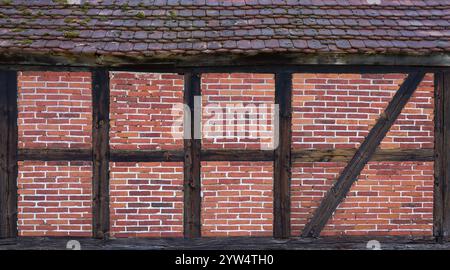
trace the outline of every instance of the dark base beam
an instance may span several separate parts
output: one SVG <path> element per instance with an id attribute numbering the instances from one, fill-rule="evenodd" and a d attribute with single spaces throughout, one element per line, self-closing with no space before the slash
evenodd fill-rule
<path id="1" fill-rule="evenodd" d="M 82 250 L 231 250 L 328 250 L 333 249 L 350 250 L 354 249 L 359 250 L 367 250 L 367 243 L 371 240 L 377 240 L 381 244 L 380 248 L 384 250 L 423 250 L 450 249 L 450 243 L 442 244 L 437 244 L 433 237 L 379 237 L 375 236 L 365 237 L 352 236 L 354 237 L 326 237 L 317 239 L 311 238 L 300 238 L 278 239 L 263 237 L 239 237 L 205 238 L 188 239 L 178 238 L 130 238 L 103 240 L 88 238 L 77 238 L 57 237 L 51 238 L 29 237 L 22 237 L 15 240 L 0 240 L 0 250 L 66 250 L 68 240 L 79 240 Z"/>

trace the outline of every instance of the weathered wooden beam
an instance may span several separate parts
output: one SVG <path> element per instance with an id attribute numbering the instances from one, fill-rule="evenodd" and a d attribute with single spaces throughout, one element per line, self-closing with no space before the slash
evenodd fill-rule
<path id="1" fill-rule="evenodd" d="M 18 160 L 21 161 L 29 160 L 48 161 L 59 161 L 63 160 L 68 161 L 92 161 L 92 149 L 18 149 Z"/>
<path id="2" fill-rule="evenodd" d="M 0 66 L 0 70 L 11 71 L 27 71 L 25 72 L 31 71 L 54 72 L 90 72 L 98 67 L 83 66 L 75 65 L 54 65 L 42 63 L 40 64 L 36 63 L 34 64 L 29 64 L 31 65 L 25 64 L 24 65 L 18 64 L 4 65 Z"/>
<path id="3" fill-rule="evenodd" d="M 184 152 L 181 150 L 110 150 L 110 161 L 115 162 L 175 162 L 184 161 Z"/>
<path id="4" fill-rule="evenodd" d="M 109 149 L 109 129 L 110 125 L 109 116 L 110 97 L 109 76 L 109 71 L 102 69 L 92 71 L 92 93 L 93 115 L 92 142 L 93 174 L 92 188 L 93 192 L 93 203 L 92 207 L 93 223 L 93 236 L 96 238 L 108 238 L 109 234 L 109 160 L 110 156 Z"/>
<path id="5" fill-rule="evenodd" d="M 18 118 L 17 97 L 17 72 L 13 71 L 0 71 L 0 161 L 0 238 L 12 238 L 17 237 L 17 203 L 18 199 L 17 184 L 18 169 L 17 158 L 18 137 L 17 116 Z"/>
<path id="6" fill-rule="evenodd" d="M 0 241 L 0 250 L 25 250 L 29 249 L 36 250 L 66 250 L 68 241 L 72 240 L 76 240 L 80 242 L 82 250 L 224 250 L 224 254 L 233 253 L 237 250 L 259 250 L 263 251 L 272 250 L 316 250 L 345 249 L 343 250 L 355 249 L 368 250 L 367 244 L 370 240 L 378 240 L 381 244 L 381 249 L 385 250 L 396 249 L 394 250 L 411 249 L 417 250 L 428 249 L 450 249 L 450 243 L 446 243 L 442 245 L 437 244 L 433 238 L 428 236 L 351 236 L 337 237 L 303 238 L 275 239 L 271 237 L 209 237 L 192 239 L 178 238 L 123 238 L 111 239 L 107 241 L 92 238 L 54 237 L 20 237 L 15 239 Z M 275 262 L 280 259 L 277 255 Z"/>
<path id="7" fill-rule="evenodd" d="M 110 149 L 110 162 L 173 162 L 184 161 L 184 152 L 181 150 L 124 150 Z M 18 161 L 30 160 L 53 161 L 65 160 L 70 161 L 92 161 L 92 150 L 88 149 L 18 149 Z M 274 161 L 274 151 L 268 150 L 249 150 L 207 149 L 201 151 L 201 161 Z M 351 160 L 357 149 L 298 149 L 291 152 L 293 162 L 345 162 Z M 434 149 L 377 149 L 371 160 L 374 161 L 434 161 Z"/>
<path id="8" fill-rule="evenodd" d="M 321 231 L 333 213 L 341 202 L 345 197 L 363 169 L 372 156 L 390 128 L 394 123 L 403 108 L 425 75 L 423 72 L 409 74 L 387 107 L 352 158 L 342 172 L 336 182 L 330 190 L 325 196 L 309 222 L 305 227 L 302 233 L 302 237 L 318 237 Z"/>
<path id="9" fill-rule="evenodd" d="M 201 171 L 201 158 L 201 139 L 195 138 L 200 133 L 195 129 L 200 127 L 200 123 L 196 123 L 195 112 L 201 108 L 196 107 L 194 101 L 196 96 L 201 96 L 201 75 L 196 73 L 185 74 L 184 81 L 185 86 L 184 91 L 184 102 L 189 108 L 190 115 L 185 114 L 184 129 L 185 127 L 185 136 L 189 134 L 190 138 L 184 138 L 184 236 L 187 238 L 195 238 L 201 236 L 201 181 L 200 177 Z"/>
<path id="10" fill-rule="evenodd" d="M 434 184 L 434 201 L 433 208 L 434 224 L 433 233 L 437 240 L 441 242 L 448 239 L 450 232 L 450 72 L 439 72 L 434 74 L 435 78 L 434 82 L 435 88 L 435 113 L 434 117 L 435 125 L 435 154 L 434 173 L 435 177 Z"/>
<path id="11" fill-rule="evenodd" d="M 229 52 L 191 55 L 187 54 L 169 57 L 165 57 L 157 54 L 153 55 L 130 55 L 122 56 L 109 54 L 96 56 L 89 54 L 58 52 L 54 50 L 50 53 L 43 53 L 20 51 L 16 53 L 0 54 L 0 63 L 4 69 L 9 65 L 15 66 L 20 70 L 24 70 L 31 66 L 45 66 L 55 69 L 59 68 L 63 70 L 71 67 L 82 68 L 94 68 L 109 67 L 118 69 L 125 68 L 129 71 L 146 71 L 150 70 L 136 67 L 157 66 L 163 66 L 177 68 L 202 68 L 208 73 L 210 68 L 221 67 L 226 67 L 226 72 L 235 72 L 240 71 L 242 66 L 248 67 L 247 71 L 251 72 L 251 68 L 262 66 L 269 66 L 277 68 L 271 72 L 292 72 L 282 68 L 293 66 L 335 66 L 333 73 L 348 72 L 345 68 L 359 66 L 364 67 L 369 66 L 379 68 L 379 73 L 388 72 L 395 68 L 399 69 L 405 67 L 418 69 L 423 67 L 448 68 L 450 58 L 449 54 L 422 55 L 366 54 L 357 53 L 353 54 L 343 53 L 332 54 L 326 53 L 311 54 L 288 52 L 263 52 L 249 55 Z M 356 68 L 350 72 L 359 73 Z M 307 70 L 302 72 L 315 72 L 315 70 Z M 199 73 L 203 70 L 194 70 Z"/>
<path id="12" fill-rule="evenodd" d="M 293 162 L 348 162 L 356 153 L 357 149 L 299 149 L 297 150 L 292 150 L 292 158 Z M 377 148 L 370 161 L 434 161 L 434 149 L 381 149 Z"/>
<path id="13" fill-rule="evenodd" d="M 429 72 L 434 72 L 442 70 L 449 70 L 450 67 L 432 67 L 416 66 L 374 65 L 336 65 L 330 64 L 326 65 L 322 64 L 299 65 L 293 64 L 269 64 L 265 63 L 258 65 L 253 64 L 243 61 L 238 65 L 234 63 L 233 65 L 217 65 L 193 66 L 173 64 L 163 65 L 165 64 L 141 64 L 110 67 L 110 71 L 151 72 L 160 72 L 165 73 L 169 72 L 180 73 L 235 73 L 239 72 L 248 73 L 279 73 L 283 72 L 292 73 L 324 73 L 347 74 L 380 74 L 403 73 L 408 73 L 420 71 Z"/>
<path id="14" fill-rule="evenodd" d="M 214 150 L 211 149 L 207 150 L 201 150 L 201 160 L 204 161 L 274 161 L 274 151 L 270 150 L 230 150 L 232 149 L 226 150 Z"/>
<path id="15" fill-rule="evenodd" d="M 291 151 L 292 117 L 292 73 L 275 73 L 275 102 L 279 107 L 278 134 L 278 145 L 274 153 L 274 180 L 273 193 L 274 198 L 273 227 L 273 235 L 277 238 L 286 238 L 290 237 L 290 191 L 291 169 Z"/>

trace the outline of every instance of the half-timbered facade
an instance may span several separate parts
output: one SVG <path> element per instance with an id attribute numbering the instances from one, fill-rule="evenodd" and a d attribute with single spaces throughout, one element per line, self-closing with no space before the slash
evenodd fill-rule
<path id="1" fill-rule="evenodd" d="M 5 248 L 25 248 L 40 244 L 58 248 L 60 244 L 74 236 L 58 237 L 43 233 L 46 238 L 18 235 L 18 216 L 25 207 L 19 207 L 18 177 L 25 161 L 91 162 L 91 237 L 81 239 L 88 247 L 183 248 L 218 248 L 222 247 L 263 248 L 319 248 L 327 246 L 363 248 L 368 239 L 380 239 L 394 248 L 406 243 L 428 246 L 438 242 L 445 245 L 450 229 L 450 180 L 447 174 L 449 148 L 448 129 L 450 78 L 450 2 L 425 0 L 401 1 L 279 1 L 160 1 L 156 0 L 28 1 L 0 1 L 0 104 L 1 108 L 0 123 L 0 235 Z M 432 202 L 423 202 L 423 213 L 430 209 L 430 233 L 422 235 L 420 228 L 429 228 L 425 225 L 408 229 L 409 220 L 421 219 L 411 213 L 399 222 L 407 229 L 396 231 L 387 225 L 381 232 L 394 232 L 381 235 L 363 225 L 360 229 L 370 231 L 363 236 L 322 232 L 370 162 L 427 162 L 434 167 Z M 114 174 L 111 165 L 127 162 L 177 162 L 182 164 L 182 228 L 178 237 L 162 237 L 111 239 L 111 191 Z M 111 137 L 112 110 L 115 73 L 139 73 L 178 74 L 173 80 L 182 80 L 182 101 L 190 112 L 184 115 L 185 136 L 181 148 L 164 148 L 131 149 L 115 147 L 116 139 Z M 91 133 L 89 147 L 28 147 L 19 137 L 21 125 L 18 101 L 21 79 L 30 73 L 63 72 L 90 73 Z M 274 149 L 205 147 L 200 124 L 193 119 L 199 109 L 195 101 L 196 97 L 220 95 L 220 87 L 212 91 L 207 84 L 211 74 L 238 74 L 267 74 L 269 77 L 243 79 L 243 86 L 263 80 L 265 89 L 270 88 L 273 80 L 273 103 L 278 105 L 276 123 L 277 144 Z M 322 147 L 309 138 L 310 146 L 294 147 L 309 133 L 295 131 L 295 126 L 308 117 L 305 113 L 296 118 L 296 95 L 307 87 L 300 82 L 304 74 L 315 74 L 310 78 L 311 96 L 315 95 L 311 84 L 329 85 L 341 84 L 342 88 L 336 87 L 330 89 L 362 90 L 355 85 L 365 82 L 360 76 L 374 76 L 367 85 L 387 84 L 394 93 L 370 127 L 353 147 L 338 147 L 336 142 Z M 201 180 L 216 177 L 204 174 L 205 162 L 242 162 L 263 162 L 271 167 L 264 173 L 272 174 L 270 193 L 270 224 L 260 236 L 238 232 L 234 238 L 211 238 L 204 235 L 219 236 L 201 229 L 207 219 L 201 214 L 213 210 L 202 207 L 211 188 Z M 431 85 L 433 94 L 428 100 L 432 107 L 434 126 L 427 134 L 434 137 L 434 142 L 422 148 L 379 147 L 422 82 Z M 304 189 L 303 176 L 292 176 L 297 162 L 310 163 L 344 162 L 334 174 L 332 183 L 314 207 L 308 204 L 298 211 L 292 202 L 303 199 L 293 193 L 294 182 Z M 412 207 L 417 203 L 414 198 L 402 202 L 402 195 L 411 198 L 407 191 L 398 192 L 396 200 Z M 312 120 L 323 120 L 321 128 L 326 126 L 325 115 L 311 113 Z M 342 74 L 356 78 L 323 78 L 331 74 Z M 353 106 L 371 106 L 357 97 Z M 339 137 L 336 132 L 329 136 L 325 131 L 315 137 Z M 375 191 L 373 201 L 387 199 Z M 341 106 L 324 102 L 324 109 Z M 306 220 L 301 226 L 292 221 L 298 219 Z M 387 209 L 386 218 L 395 213 Z M 140 82 L 134 78 L 128 85 Z"/>

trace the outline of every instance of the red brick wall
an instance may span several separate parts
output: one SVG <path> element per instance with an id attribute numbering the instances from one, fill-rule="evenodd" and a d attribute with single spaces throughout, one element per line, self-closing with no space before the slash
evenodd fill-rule
<path id="1" fill-rule="evenodd" d="M 201 82 L 202 94 L 202 118 L 203 128 L 202 149 L 269 149 L 272 141 L 273 124 L 270 120 L 273 113 L 274 95 L 274 76 L 270 74 L 250 74 L 246 73 L 216 74 L 203 74 Z M 202 236 L 272 236 L 273 175 L 272 162 L 202 162 Z M 212 128 L 217 123 L 225 129 L 219 130 Z M 218 117 L 217 112 L 223 113 Z"/>
<path id="2" fill-rule="evenodd" d="M 202 90 L 203 122 L 203 133 L 202 148 L 227 149 L 258 149 L 271 147 L 273 134 L 273 125 L 271 119 L 273 113 L 274 95 L 274 76 L 271 74 L 255 74 L 243 73 L 221 74 L 202 74 L 201 86 Z M 223 123 L 218 126 L 224 126 L 224 129 L 218 130 L 213 128 L 215 123 Z M 218 116 L 217 112 L 222 112 L 223 116 Z"/>
<path id="3" fill-rule="evenodd" d="M 174 103 L 183 103 L 183 76 L 175 74 L 139 73 L 117 72 L 111 72 L 111 96 L 110 117 L 111 121 L 110 136 L 110 144 L 112 149 L 124 149 L 128 150 L 143 149 L 180 149 L 183 145 L 181 130 L 177 137 L 172 137 L 172 126 L 177 118 L 171 115 Z"/>
<path id="4" fill-rule="evenodd" d="M 404 79 L 404 75 L 306 74 L 294 74 L 293 120 L 293 148 L 357 148 Z M 325 228 L 323 235 L 412 234 L 431 234 L 433 170 L 432 162 L 372 162 L 367 166 L 348 196 Z M 19 148 L 89 148 L 91 144 L 91 98 L 89 73 L 23 72 L 19 78 Z M 182 236 L 182 163 L 111 163 L 111 232 L 113 237 L 151 237 Z M 91 164 L 80 162 L 26 162 L 19 164 L 19 227 L 21 235 L 76 235 L 89 236 L 91 218 L 90 197 Z M 202 232 L 204 236 L 272 235 L 272 162 L 202 162 Z M 181 117 L 171 115 L 174 103 L 182 103 L 183 76 L 175 74 L 113 72 L 111 76 L 111 148 L 116 149 L 182 149 L 181 134 L 171 135 L 173 125 Z M 269 74 L 204 74 L 202 78 L 203 108 L 222 109 L 227 105 L 241 103 L 245 105 L 274 104 L 274 77 Z M 382 144 L 381 148 L 433 148 L 433 92 L 432 76 L 428 75 L 406 107 Z M 292 234 L 297 236 L 345 164 L 333 163 L 295 163 L 293 168 L 292 189 Z M 240 137 L 236 134 L 223 138 L 203 138 L 203 148 L 238 149 L 257 149 L 268 146 L 272 135 L 272 124 L 269 119 L 266 132 L 256 134 L 257 138 Z M 234 128 L 251 125 L 252 121 L 226 123 Z M 210 119 L 209 111 L 203 111 L 203 130 Z"/>
<path id="5" fill-rule="evenodd" d="M 19 171 L 18 182 L 19 196 L 18 207 L 19 211 L 18 218 L 18 225 L 19 235 L 24 236 L 91 236 L 92 221 L 91 198 L 92 167 L 90 162 L 74 162 L 54 161 L 50 162 L 32 161 L 27 161 L 23 162 L 19 162 Z"/>
<path id="6" fill-rule="evenodd" d="M 293 80 L 293 149 L 308 148 L 357 148 L 395 93 L 405 76 L 400 74 L 295 74 Z M 383 163 L 369 163 L 346 199 L 340 206 L 321 235 L 365 235 L 369 234 L 392 235 L 428 235 L 432 233 L 433 167 L 431 163 Z M 381 144 L 380 148 L 433 148 L 433 75 L 427 75 Z M 326 193 L 339 175 L 345 164 L 331 163 L 295 163 L 292 175 L 292 234 L 298 235 Z"/>
<path id="7" fill-rule="evenodd" d="M 91 128 L 92 114 L 91 91 L 91 80 L 90 73 L 70 72 L 20 72 L 18 79 L 19 88 L 18 91 L 18 110 L 19 148 L 89 148 L 91 144 Z"/>
<path id="8" fill-rule="evenodd" d="M 352 188 L 346 199 L 338 208 L 335 214 L 323 231 L 323 235 L 334 235 L 338 234 L 353 235 L 431 235 L 433 220 L 433 185 L 434 179 L 432 162 L 370 162 L 360 176 L 358 181 Z"/>
<path id="9" fill-rule="evenodd" d="M 357 148 L 374 124 L 376 120 L 383 111 L 403 80 L 405 76 L 400 74 L 367 74 L 363 75 L 355 74 L 294 74 L 293 81 L 293 148 Z M 381 144 L 381 148 L 433 148 L 433 80 L 432 75 L 427 75 Z"/>
<path id="10" fill-rule="evenodd" d="M 365 168 L 359 177 L 357 182 L 352 187 L 346 199 L 340 205 L 324 229 L 321 235 L 428 235 L 432 234 L 433 174 L 433 162 L 370 162 Z M 292 171 L 291 216 L 292 235 L 299 235 L 302 229 L 320 203 L 321 200 L 332 185 L 345 165 L 344 163 L 325 162 L 317 163 L 295 163 Z"/>
<path id="11" fill-rule="evenodd" d="M 202 190 L 202 236 L 272 236 L 273 210 L 273 171 L 271 162 L 202 162 L 202 172 L 201 176 Z"/>
<path id="12" fill-rule="evenodd" d="M 111 237 L 179 237 L 183 235 L 183 170 L 182 163 L 110 163 L 111 177 L 110 191 L 111 199 Z M 177 111 L 180 115 L 172 116 L 176 103 L 183 104 L 183 75 L 173 74 L 112 72 L 111 76 L 110 135 L 110 144 L 112 149 L 132 150 L 154 150 L 159 149 L 170 150 L 183 148 L 182 127 L 177 134 L 173 134 L 172 127 L 182 116 L 182 111 Z"/>
<path id="13" fill-rule="evenodd" d="M 18 112 L 19 148 L 91 148 L 92 109 L 91 96 L 91 80 L 90 73 L 80 72 L 20 72 L 18 79 Z M 19 235 L 28 236 L 91 236 L 91 194 L 92 168 L 90 162 L 47 162 L 25 161 L 19 163 L 18 191 L 19 195 L 18 201 L 19 211 L 18 217 Z"/>
<path id="14" fill-rule="evenodd" d="M 111 237 L 183 237 L 183 164 L 179 162 L 167 162 L 165 163 L 110 163 L 110 201 L 111 223 Z"/>

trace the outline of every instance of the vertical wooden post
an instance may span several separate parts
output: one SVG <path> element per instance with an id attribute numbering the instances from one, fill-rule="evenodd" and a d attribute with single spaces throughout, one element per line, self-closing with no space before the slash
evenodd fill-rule
<path id="1" fill-rule="evenodd" d="M 18 167 L 17 162 L 18 133 L 17 120 L 18 115 L 17 102 L 17 71 L 0 71 L 0 161 L 0 238 L 13 238 L 17 237 L 17 203 L 18 199 L 17 186 Z"/>
<path id="2" fill-rule="evenodd" d="M 196 134 L 201 134 L 201 132 L 194 130 L 201 128 L 201 123 L 194 123 L 197 121 L 202 119 L 194 119 L 195 111 L 200 109 L 194 107 L 194 97 L 197 96 L 201 97 L 201 78 L 200 74 L 193 73 L 185 74 L 184 82 L 185 86 L 184 93 L 184 103 L 189 107 L 190 115 L 185 115 L 185 128 L 189 129 L 190 138 L 185 138 L 184 141 L 184 236 L 187 238 L 195 238 L 201 236 L 201 182 L 200 178 L 201 168 L 200 170 L 201 162 L 200 156 L 201 152 L 201 138 L 196 138 Z"/>
<path id="3" fill-rule="evenodd" d="M 434 166 L 435 170 L 434 193 L 434 198 L 433 213 L 434 211 L 433 233 L 437 240 L 441 242 L 447 240 L 450 232 L 450 137 L 450 72 L 438 72 L 434 74 L 435 100 L 435 115 L 434 119 L 435 123 L 435 159 Z"/>
<path id="4" fill-rule="evenodd" d="M 279 121 L 278 126 L 279 130 L 278 135 L 278 146 L 275 151 L 274 170 L 274 186 L 273 190 L 274 194 L 274 212 L 273 235 L 277 238 L 286 238 L 290 237 L 290 190 L 291 168 L 291 144 L 292 122 L 292 74 L 288 73 L 277 73 L 275 76 L 275 102 L 279 107 Z"/>
<path id="5" fill-rule="evenodd" d="M 98 238 L 108 238 L 109 234 L 109 145 L 109 128 L 110 124 L 109 117 L 110 93 L 109 82 L 109 71 L 102 69 L 92 70 L 92 103 L 93 111 L 92 144 L 93 170 L 93 180 L 92 184 L 93 196 L 93 204 L 92 208 L 93 222 L 93 237 Z"/>

